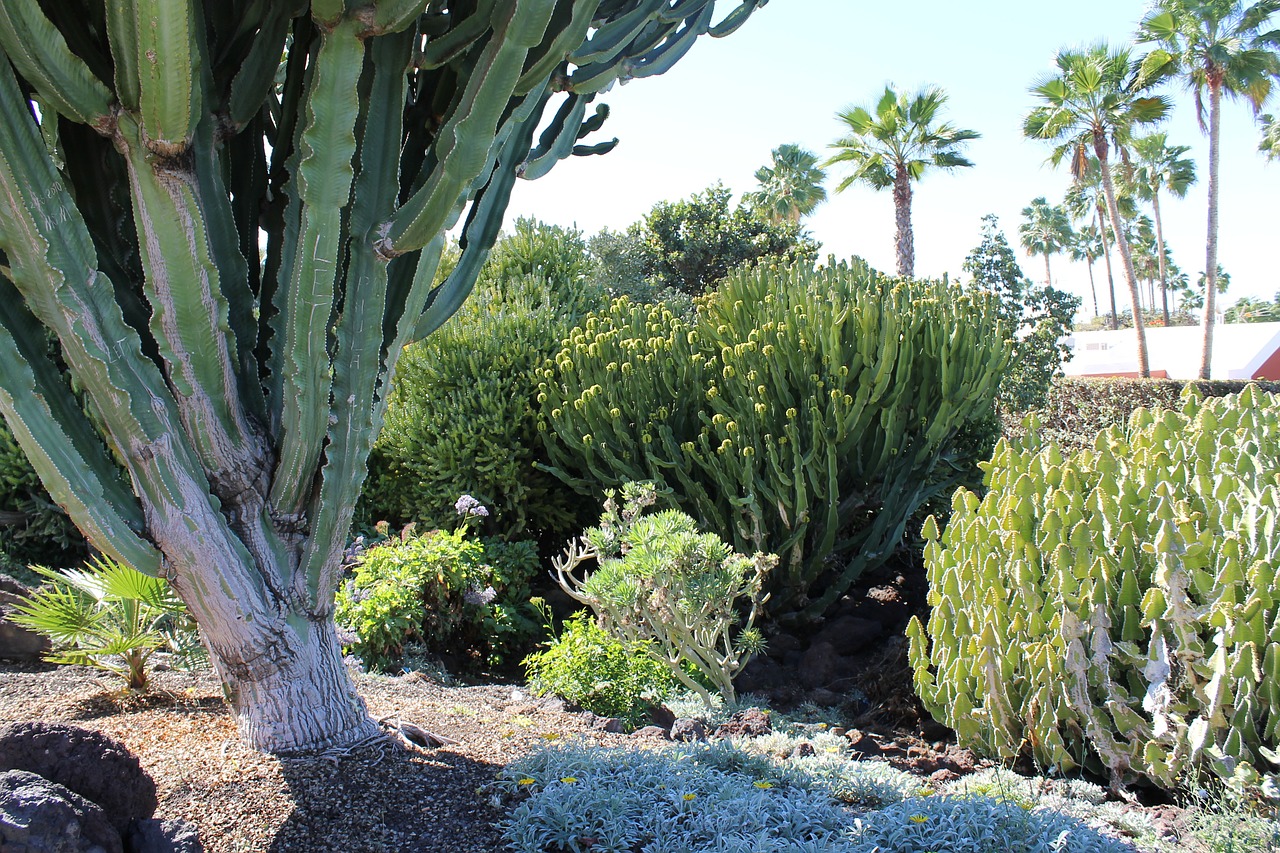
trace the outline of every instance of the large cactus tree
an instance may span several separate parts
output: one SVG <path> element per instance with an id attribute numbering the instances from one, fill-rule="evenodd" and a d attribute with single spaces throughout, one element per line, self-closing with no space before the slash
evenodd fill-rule
<path id="1" fill-rule="evenodd" d="M 578 142 L 603 122 L 604 109 L 585 112 L 594 95 L 616 80 L 662 73 L 702 34 L 725 35 L 767 0 L 743 0 L 717 21 L 711 0 L 0 0 L 0 409 L 47 486 L 98 550 L 171 582 L 200 624 L 247 742 L 265 751 L 284 752 L 346 745 L 377 733 L 344 668 L 331 619 L 342 548 L 400 349 L 438 328 L 466 297 L 499 228 L 516 177 L 537 177 L 565 156 L 608 149 Z M 443 283 L 432 286 L 445 235 L 464 216 L 461 262 Z"/>

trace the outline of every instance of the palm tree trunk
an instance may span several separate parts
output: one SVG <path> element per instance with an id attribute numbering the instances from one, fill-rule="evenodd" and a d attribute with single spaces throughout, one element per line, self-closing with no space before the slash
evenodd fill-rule
<path id="1" fill-rule="evenodd" d="M 1209 77 L 1209 169 L 1207 189 L 1208 199 L 1208 218 L 1206 248 L 1205 291 L 1203 325 L 1204 332 L 1200 379 L 1209 379 L 1211 371 L 1213 334 L 1215 317 L 1215 301 L 1217 286 L 1217 267 L 1220 117 L 1222 79 L 1220 73 Z"/>
<path id="2" fill-rule="evenodd" d="M 1141 299 L 1129 245 L 1126 237 L 1123 231 L 1110 168 L 1107 158 L 1108 150 L 1106 139 L 1095 136 L 1095 152 L 1098 157 L 1107 204 L 1123 266 L 1132 304 L 1135 332 L 1137 337 L 1139 373 L 1142 378 L 1150 378 L 1150 372 L 1144 324 L 1142 316 Z"/>
<path id="3" fill-rule="evenodd" d="M 896 232 L 896 249 L 899 277 L 914 278 L 914 249 L 911 216 L 912 193 L 909 174 L 905 168 L 900 168 L 895 177 L 893 189 L 893 196 L 895 208 Z"/>
<path id="4" fill-rule="evenodd" d="M 1048 252 L 1044 254 L 1046 273 L 1046 287 L 1052 287 L 1052 282 L 1050 268 L 1050 256 Z"/>
<path id="5" fill-rule="evenodd" d="M 1160 303 L 1165 312 L 1165 328 L 1169 328 L 1169 257 L 1165 249 L 1165 227 L 1160 218 L 1160 191 L 1151 192 L 1151 205 L 1156 214 L 1156 256 L 1160 263 Z"/>
<path id="6" fill-rule="evenodd" d="M 1096 288 L 1093 269 L 1094 259 L 1090 256 L 1086 254 L 1086 260 L 1090 283 L 1093 308 L 1095 318 L 1098 314 L 1098 305 Z"/>
<path id="7" fill-rule="evenodd" d="M 1110 245 L 1107 239 L 1107 227 L 1102 215 L 1100 204 L 1099 209 L 1095 211 L 1102 243 L 1109 288 L 1110 302 L 1110 324 L 1113 331 L 1119 329 L 1116 300 L 1115 287 L 1111 255 Z"/>

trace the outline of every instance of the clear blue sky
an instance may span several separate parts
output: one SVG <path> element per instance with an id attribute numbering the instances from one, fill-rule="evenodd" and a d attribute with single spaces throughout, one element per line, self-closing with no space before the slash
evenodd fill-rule
<path id="1" fill-rule="evenodd" d="M 633 81 L 600 96 L 613 110 L 598 138 L 621 137 L 619 147 L 607 156 L 569 159 L 541 180 L 518 184 L 507 220 L 523 214 L 594 233 L 603 227 L 621 228 L 643 216 L 657 201 L 679 199 L 719 181 L 739 193 L 755 188 L 754 172 L 781 142 L 798 143 L 826 157 L 828 144 L 842 133 L 835 113 L 848 105 L 869 103 L 887 81 L 908 89 L 936 83 L 951 96 L 944 118 L 983 135 L 967 149 L 975 168 L 928 175 L 916 187 L 913 215 L 919 276 L 958 275 L 965 255 L 980 241 L 980 217 L 994 212 L 1014 245 L 1021 209 L 1038 195 L 1060 202 L 1070 177 L 1044 164 L 1047 145 L 1022 138 L 1021 121 L 1035 102 L 1027 88 L 1051 68 L 1055 51 L 1105 39 L 1116 45 L 1128 42 L 1146 6 L 1138 0 L 1081 0 L 1068 6 L 1021 0 L 919 0 L 909 3 L 865 3 L 854 0 L 773 0 L 736 33 L 724 39 L 703 38 L 676 67 L 663 76 Z M 1276 247 L 1280 240 L 1280 161 L 1269 163 L 1256 151 L 1260 135 L 1247 104 L 1224 102 L 1220 261 L 1233 278 L 1227 304 L 1242 294 L 1269 298 L 1280 289 Z M 832 198 L 806 222 L 826 254 L 862 256 L 882 270 L 895 269 L 891 194 L 853 188 Z M 1204 268 L 1206 141 L 1197 126 L 1190 94 L 1173 89 L 1176 111 L 1165 127 L 1173 144 L 1191 145 L 1202 179 L 1184 201 L 1165 200 L 1166 238 L 1177 262 L 1194 276 Z M 1054 282 L 1084 297 L 1083 317 L 1092 315 L 1085 267 L 1054 257 Z M 1043 260 L 1026 258 L 1022 267 L 1035 281 L 1043 278 Z M 826 185 L 831 193 L 840 176 L 836 166 Z M 1280 113 L 1280 91 L 1269 107 Z"/>

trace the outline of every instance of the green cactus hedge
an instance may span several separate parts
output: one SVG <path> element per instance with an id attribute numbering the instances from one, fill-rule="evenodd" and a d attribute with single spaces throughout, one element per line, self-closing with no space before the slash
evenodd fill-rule
<path id="1" fill-rule="evenodd" d="M 1280 553 L 1280 398 L 1248 388 L 1237 396 L 1206 400 L 1189 388 L 1178 411 L 1137 409 L 1126 426 L 1101 431 L 1093 447 L 1064 457 L 1057 445 L 1038 439 L 1035 420 L 1029 421 L 1026 439 L 1000 442 L 986 470 L 987 495 L 957 490 L 950 521 L 941 535 L 932 519 L 924 525 L 932 613 L 926 630 L 917 620 L 910 623 L 910 657 L 918 692 L 930 713 L 956 730 L 961 742 L 998 757 L 1030 754 L 1039 764 L 1065 771 L 1082 766 L 1120 783 L 1141 777 L 1168 788 L 1207 770 L 1234 781 L 1256 782 L 1280 736 L 1280 621 L 1280 599 L 1274 585 Z"/>
<path id="2" fill-rule="evenodd" d="M 687 322 L 663 306 L 638 306 L 621 299 L 574 331 L 560 353 L 541 372 L 542 427 L 554 474 L 583 494 L 641 480 L 655 481 L 667 500 L 725 538 L 739 553 L 776 553 L 782 560 L 770 580 L 772 613 L 817 615 L 844 593 L 862 572 L 883 562 L 898 544 L 910 516 L 931 496 L 948 492 L 974 468 L 954 444 L 963 426 L 990 413 L 998 377 L 1008 357 L 1003 329 L 988 297 L 959 294 L 945 283 L 907 282 L 880 276 L 860 261 L 818 269 L 762 267 L 734 272 Z"/>

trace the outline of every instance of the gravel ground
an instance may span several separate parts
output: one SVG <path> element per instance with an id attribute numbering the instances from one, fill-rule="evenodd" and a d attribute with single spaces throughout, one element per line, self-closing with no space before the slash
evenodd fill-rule
<path id="1" fill-rule="evenodd" d="M 242 747 L 215 680 L 207 675 L 157 673 L 154 691 L 141 699 L 122 699 L 99 673 L 86 668 L 27 669 L 4 667 L 0 669 L 0 724 L 33 719 L 63 722 L 101 731 L 126 744 L 156 781 L 159 795 L 158 818 L 183 818 L 196 824 L 207 851 L 345 851 L 446 851 L 458 853 L 505 850 L 494 824 L 502 816 L 479 790 L 510 760 L 544 741 L 583 733 L 603 744 L 616 745 L 627 739 L 594 731 L 589 716 L 565 712 L 558 702 L 535 700 L 510 685 L 448 687 L 417 674 L 401 677 L 357 676 L 357 685 L 375 718 L 394 716 L 459 742 L 436 750 L 409 750 L 390 745 L 365 748 L 346 756 L 279 759 Z"/>

